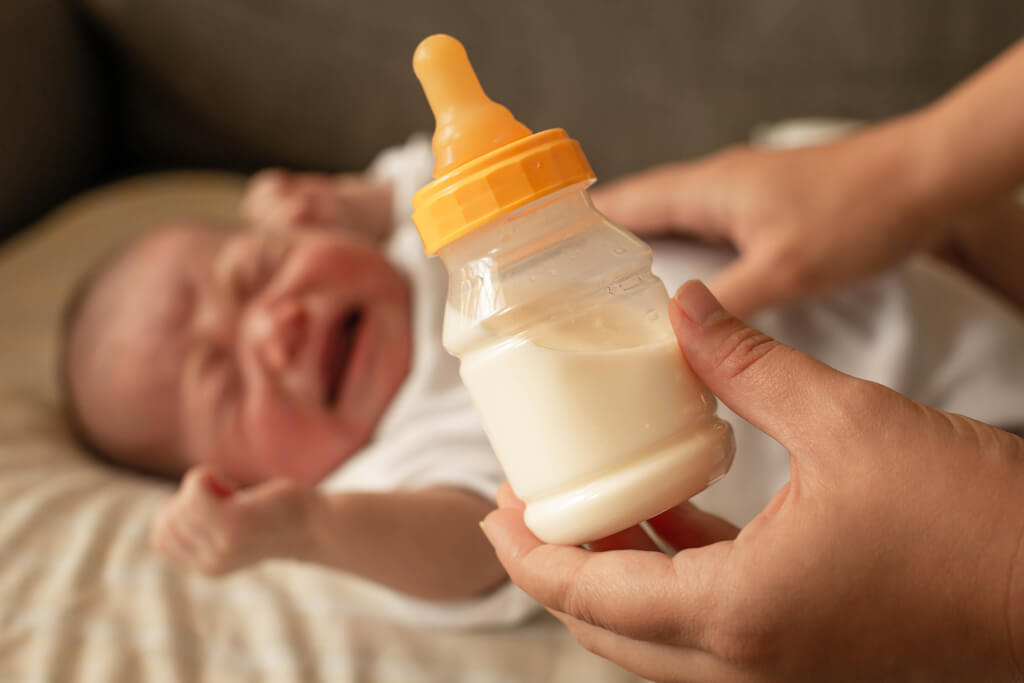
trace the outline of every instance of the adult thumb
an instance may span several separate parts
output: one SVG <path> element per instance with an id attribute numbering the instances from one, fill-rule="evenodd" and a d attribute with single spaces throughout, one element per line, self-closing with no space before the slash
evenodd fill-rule
<path id="1" fill-rule="evenodd" d="M 842 373 L 750 327 L 726 311 L 705 286 L 697 281 L 689 281 L 680 288 L 670 305 L 669 312 L 679 345 L 691 368 L 720 400 L 736 413 L 783 445 L 794 455 L 824 432 L 841 441 L 844 436 L 840 431 L 850 423 L 855 410 L 851 401 L 864 394 L 862 386 L 873 386 Z"/>

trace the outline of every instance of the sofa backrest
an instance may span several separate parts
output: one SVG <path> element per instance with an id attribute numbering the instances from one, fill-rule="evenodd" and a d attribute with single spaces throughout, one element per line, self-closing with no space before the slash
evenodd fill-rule
<path id="1" fill-rule="evenodd" d="M 124 56 L 126 83 L 124 109 L 128 150 L 144 162 L 255 167 L 270 163 L 322 169 L 360 169 L 381 147 L 395 143 L 411 132 L 433 125 L 409 64 L 417 41 L 434 32 L 449 32 L 464 41 L 486 90 L 532 128 L 564 127 L 581 141 L 600 177 L 611 177 L 660 161 L 695 155 L 743 138 L 755 122 L 799 115 L 835 115 L 874 119 L 916 107 L 936 97 L 1024 32 L 1024 4 L 1017 0 L 595 0 L 461 0 L 345 2 L 338 0 L 86 0 L 85 6 Z"/>
<path id="2" fill-rule="evenodd" d="M 433 124 L 411 69 L 410 58 L 418 41 L 433 32 L 449 32 L 464 41 L 486 90 L 532 128 L 563 127 L 580 140 L 600 178 L 610 178 L 657 162 L 694 156 L 745 138 L 754 123 L 794 116 L 821 115 L 876 119 L 917 107 L 936 97 L 1024 33 L 1024 4 L 1018 0 L 532 0 L 375 0 L 371 3 L 336 0 L 78 0 L 36 0 L 11 5 L 70 6 L 99 49 L 104 76 L 103 124 L 93 136 L 102 142 L 105 166 L 121 172 L 158 167 L 211 167 L 250 170 L 269 165 L 325 170 L 351 170 L 363 167 L 377 151 Z M 22 159 L 41 184 L 54 162 L 76 169 L 94 150 L 86 143 L 81 150 L 61 148 L 66 158 Z M 79 114 L 58 104 L 45 111 L 55 130 L 81 131 L 65 124 Z M 49 70 L 58 81 L 92 78 L 79 61 L 66 71 Z M 21 47 L 38 51 L 38 35 L 25 34 Z M 96 106 L 82 110 L 83 121 L 96 118 Z M 0 223 L 6 212 L 0 195 Z"/>

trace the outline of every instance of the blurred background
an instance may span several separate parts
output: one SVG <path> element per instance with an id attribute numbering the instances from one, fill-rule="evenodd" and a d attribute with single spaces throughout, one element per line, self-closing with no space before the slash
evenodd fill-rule
<path id="1" fill-rule="evenodd" d="M 77 191 L 136 172 L 172 168 L 213 168 L 248 171 L 271 165 L 334 171 L 362 169 L 377 151 L 433 124 L 409 65 L 417 41 L 433 32 L 449 32 L 464 41 L 486 90 L 534 130 L 562 126 L 580 140 L 600 178 L 608 179 L 661 161 L 695 156 L 745 138 L 754 124 L 794 116 L 822 115 L 875 120 L 931 101 L 1024 33 L 1024 4 L 1018 0 L 771 0 L 559 0 L 417 2 L 410 0 L 13 0 L 0 6 L 0 234 L 7 237 Z"/>

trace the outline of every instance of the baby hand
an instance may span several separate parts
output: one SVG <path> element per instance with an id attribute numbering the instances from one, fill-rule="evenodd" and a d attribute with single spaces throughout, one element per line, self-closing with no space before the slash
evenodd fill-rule
<path id="1" fill-rule="evenodd" d="M 208 466 L 195 466 L 186 474 L 178 491 L 166 502 L 152 522 L 150 539 L 152 547 L 178 566 L 212 576 L 220 576 L 266 559 L 275 558 L 302 558 L 306 553 L 306 521 L 317 494 L 285 479 L 274 479 L 237 492 L 222 482 Z"/>
<path id="2" fill-rule="evenodd" d="M 352 231 L 374 240 L 385 238 L 391 227 L 391 185 L 377 181 L 363 174 L 344 174 L 335 176 L 310 173 L 294 173 L 279 169 L 268 169 L 255 174 L 250 181 L 242 201 L 241 209 L 244 218 L 257 229 L 282 230 L 297 228 L 334 228 Z"/>

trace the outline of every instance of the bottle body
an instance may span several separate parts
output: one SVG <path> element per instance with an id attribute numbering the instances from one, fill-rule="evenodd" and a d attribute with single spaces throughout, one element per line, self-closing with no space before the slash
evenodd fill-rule
<path id="1" fill-rule="evenodd" d="M 461 361 L 460 370 L 493 447 L 514 491 L 526 503 L 525 520 L 533 532 L 546 542 L 577 544 L 603 537 L 651 517 L 693 496 L 727 471 L 735 450 L 730 427 L 715 416 L 715 400 L 691 371 L 679 351 L 668 320 L 668 297 L 662 282 L 651 273 L 651 249 L 594 211 L 583 182 L 532 203 L 447 245 L 440 252 L 450 275 L 443 345 Z"/>

